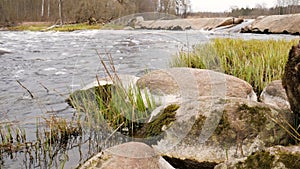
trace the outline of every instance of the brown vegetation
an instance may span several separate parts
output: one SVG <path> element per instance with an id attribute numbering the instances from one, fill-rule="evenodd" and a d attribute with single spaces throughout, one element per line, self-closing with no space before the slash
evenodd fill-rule
<path id="1" fill-rule="evenodd" d="M 174 0 L 163 0 L 159 1 L 155 0 L 76 0 L 76 4 L 74 0 L 13 0 L 5 1 L 1 0 L 0 3 L 0 26 L 7 26 L 26 21 L 27 22 L 41 22 L 39 21 L 55 22 L 59 21 L 62 23 L 64 20 L 67 23 L 74 22 L 78 23 L 87 22 L 89 18 L 94 18 L 101 23 L 105 23 L 111 20 L 124 16 L 135 13 L 148 12 L 160 12 L 172 14 L 175 14 L 176 10 L 176 4 Z"/>

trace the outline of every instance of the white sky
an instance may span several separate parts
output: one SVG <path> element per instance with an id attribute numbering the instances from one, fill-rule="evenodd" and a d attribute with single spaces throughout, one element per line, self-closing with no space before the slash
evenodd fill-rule
<path id="1" fill-rule="evenodd" d="M 236 6 L 240 8 L 243 7 L 248 7 L 250 8 L 255 7 L 256 4 L 265 4 L 267 8 L 268 7 L 272 7 L 276 5 L 276 0 L 191 0 L 192 8 L 193 12 L 199 12 L 197 11 L 206 12 L 217 12 L 232 11 L 229 9 L 233 6 Z"/>

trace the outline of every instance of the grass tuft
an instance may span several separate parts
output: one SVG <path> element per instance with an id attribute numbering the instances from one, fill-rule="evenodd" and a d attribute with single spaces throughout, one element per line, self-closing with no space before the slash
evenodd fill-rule
<path id="1" fill-rule="evenodd" d="M 233 39 L 227 38 L 223 39 L 221 38 L 217 38 L 209 43 L 197 45 L 192 52 L 181 51 L 170 63 L 172 67 L 188 67 L 204 69 L 210 69 L 222 72 L 237 77 L 246 81 L 252 85 L 255 92 L 259 95 L 265 86 L 272 81 L 280 79 L 284 72 L 284 67 L 288 57 L 289 49 L 298 42 L 295 40 L 254 40 Z"/>
<path id="2" fill-rule="evenodd" d="M 87 23 L 69 24 L 68 24 L 61 26 L 57 26 L 50 29 L 48 29 L 51 25 L 51 23 L 33 23 L 31 24 L 27 24 L 21 25 L 23 24 L 16 26 L 8 27 L 8 30 L 13 31 L 53 31 L 70 32 L 78 30 L 101 30 L 99 29 L 107 30 L 105 29 L 114 30 L 121 30 L 125 27 L 120 25 L 106 24 L 104 25 L 100 24 L 96 24 L 90 25 Z"/>
<path id="3" fill-rule="evenodd" d="M 69 101 L 73 107 L 75 107 L 79 113 L 83 112 L 88 125 L 92 125 L 95 124 L 99 126 L 103 126 L 107 125 L 114 130 L 118 129 L 121 133 L 133 136 L 136 131 L 141 128 L 143 124 L 148 120 L 152 111 L 156 108 L 156 104 L 153 97 L 147 90 L 143 90 L 134 84 L 126 85 L 127 87 L 125 88 L 117 74 L 116 70 L 113 63 L 111 56 L 108 56 L 109 64 L 101 57 L 100 58 L 107 75 L 113 83 L 112 85 L 97 86 L 91 89 L 83 91 L 77 91 L 72 94 Z M 99 81 L 98 76 L 96 79 Z"/>

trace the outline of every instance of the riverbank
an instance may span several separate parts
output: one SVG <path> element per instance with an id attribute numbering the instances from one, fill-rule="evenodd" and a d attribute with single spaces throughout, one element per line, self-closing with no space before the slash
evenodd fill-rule
<path id="1" fill-rule="evenodd" d="M 54 24 L 50 22 L 24 22 L 14 26 L 4 27 L 0 28 L 0 30 L 7 31 L 53 31 L 70 32 L 78 30 L 97 30 L 101 29 L 106 30 L 106 29 L 110 30 L 111 29 L 116 30 L 120 30 L 124 28 L 124 26 L 120 25 L 104 24 L 96 23 L 92 24 L 84 23 L 70 24 L 66 24 L 62 26 Z"/>
<path id="2" fill-rule="evenodd" d="M 67 24 L 62 26 L 58 25 L 48 22 L 24 22 L 15 26 L 12 26 L 0 28 L 0 30 L 19 31 L 67 31 L 69 32 L 79 30 L 97 30 L 101 29 L 106 30 L 120 30 L 124 29 L 129 30 L 139 29 L 160 30 L 174 30 L 178 31 L 187 30 L 205 30 L 226 32 L 233 33 L 249 33 L 272 34 L 284 34 L 299 35 L 300 29 L 298 26 L 300 22 L 300 14 L 292 14 L 288 15 L 279 15 L 261 16 L 254 19 L 247 19 L 231 17 L 219 18 L 192 18 L 182 19 L 174 18 L 150 20 L 142 16 L 136 15 L 129 17 L 125 19 L 116 20 L 111 23 L 105 24 L 95 23 L 91 24 L 87 23 Z"/>

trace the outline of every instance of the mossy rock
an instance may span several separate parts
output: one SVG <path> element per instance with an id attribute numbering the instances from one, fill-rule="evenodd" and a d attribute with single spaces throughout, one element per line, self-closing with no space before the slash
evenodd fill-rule
<path id="1" fill-rule="evenodd" d="M 161 151 L 163 156 L 167 156 L 171 158 L 186 159 L 197 161 L 201 163 L 205 162 L 218 164 L 231 159 L 246 157 L 257 151 L 276 145 L 287 145 L 293 142 L 286 129 L 289 129 L 288 125 L 280 122 L 284 121 L 291 122 L 293 113 L 277 110 L 265 104 L 238 98 L 228 98 L 224 99 L 213 97 L 201 97 L 196 100 L 190 100 L 182 103 L 177 111 L 176 119 L 166 133 L 165 137 L 154 146 L 159 151 Z M 177 135 L 182 135 L 182 138 L 173 138 Z M 187 104 L 199 107 L 193 107 L 185 105 Z M 179 139 L 176 141 L 173 139 Z"/>
<path id="2" fill-rule="evenodd" d="M 145 123 L 142 128 L 138 131 L 137 132 L 136 137 L 146 138 L 159 136 L 160 135 L 163 133 L 164 127 L 165 129 L 167 128 L 171 125 L 170 124 L 176 120 L 176 112 L 179 108 L 180 106 L 176 104 L 172 104 L 161 110 L 161 111 L 154 119 L 154 120 L 148 123 Z"/>
<path id="3" fill-rule="evenodd" d="M 274 159 L 275 161 L 275 156 L 270 154 L 269 152 L 264 151 L 260 151 L 255 153 L 254 153 L 247 158 L 244 162 L 239 162 L 236 167 L 238 169 L 248 169 L 252 168 L 261 169 L 270 169 L 274 167 L 273 164 Z"/>
<path id="4" fill-rule="evenodd" d="M 234 161 L 228 161 L 225 163 L 220 164 L 214 168 L 217 169 L 224 169 L 222 168 L 231 169 L 253 169 L 251 168 L 260 169 L 295 169 L 300 167 L 300 147 L 298 146 L 290 146 L 286 147 L 280 146 L 276 146 L 270 148 L 253 153 L 249 156 L 247 158 Z"/>

